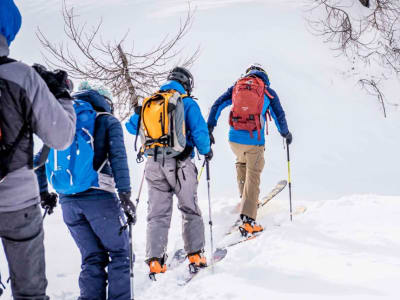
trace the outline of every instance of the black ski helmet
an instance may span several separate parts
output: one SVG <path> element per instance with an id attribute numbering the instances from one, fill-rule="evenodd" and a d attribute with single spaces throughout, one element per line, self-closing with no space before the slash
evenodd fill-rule
<path id="1" fill-rule="evenodd" d="M 182 84 L 184 88 L 188 93 L 189 94 L 191 93 L 194 86 L 194 80 L 192 75 L 189 70 L 183 67 L 174 67 L 170 72 L 167 78 L 169 80 L 173 80 L 177 81 Z"/>
<path id="2" fill-rule="evenodd" d="M 250 71 L 255 70 L 263 72 L 266 74 L 267 74 L 265 70 L 264 69 L 261 64 L 257 63 L 254 63 L 250 65 L 246 70 L 246 74 L 248 74 Z"/>

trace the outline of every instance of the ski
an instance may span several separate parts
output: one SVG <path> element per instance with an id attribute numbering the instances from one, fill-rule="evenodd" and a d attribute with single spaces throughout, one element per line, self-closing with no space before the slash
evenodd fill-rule
<path id="1" fill-rule="evenodd" d="M 287 183 L 287 181 L 285 180 L 280 180 L 276 185 L 270 192 L 259 201 L 258 205 L 258 209 L 262 209 L 268 202 L 278 194 L 286 187 Z M 240 217 L 230 228 L 225 235 L 229 235 L 236 230 L 241 223 Z"/>
<path id="2" fill-rule="evenodd" d="M 187 254 L 185 250 L 181 248 L 177 250 L 176 250 L 170 261 L 167 264 L 167 270 L 172 270 L 174 269 L 186 260 Z"/>
<path id="3" fill-rule="evenodd" d="M 179 286 L 183 286 L 187 284 L 188 283 L 200 273 L 204 270 L 208 269 L 212 266 L 210 265 L 206 266 L 208 267 L 201 268 L 197 268 L 193 265 L 189 265 L 189 270 L 187 274 L 187 275 L 182 278 L 178 279 L 178 284 Z M 214 265 L 222 260 L 226 257 L 227 253 L 227 249 L 225 248 L 218 248 L 214 251 L 213 256 L 213 261 Z"/>
<path id="4" fill-rule="evenodd" d="M 285 180 L 280 180 L 276 185 L 270 192 L 259 201 L 258 205 L 258 209 L 262 208 L 264 206 L 273 198 L 278 194 L 286 187 L 287 183 L 287 181 Z"/>

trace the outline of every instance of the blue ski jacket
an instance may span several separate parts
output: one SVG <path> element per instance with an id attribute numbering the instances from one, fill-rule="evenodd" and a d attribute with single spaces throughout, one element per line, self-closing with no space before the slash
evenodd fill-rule
<path id="1" fill-rule="evenodd" d="M 0 0 L 0 34 L 4 36 L 9 46 L 11 44 L 18 32 L 21 26 L 22 18 L 20 13 L 13 0 Z"/>
<path id="2" fill-rule="evenodd" d="M 187 146 L 192 147 L 197 147 L 199 153 L 203 155 L 208 153 L 210 150 L 210 142 L 207 125 L 201 113 L 199 105 L 190 97 L 186 97 L 183 99 L 185 120 Z M 167 82 L 160 87 L 160 91 L 175 90 L 181 94 L 186 94 L 186 92 L 182 85 L 178 82 L 172 80 Z M 135 113 L 131 116 L 130 120 L 126 123 L 126 127 L 129 133 L 136 135 L 139 115 Z M 192 152 L 191 156 L 193 157 L 194 153 Z"/>
<path id="3" fill-rule="evenodd" d="M 264 104 L 262 112 L 262 118 L 261 139 L 258 140 L 257 130 L 253 132 L 253 139 L 247 130 L 236 130 L 232 127 L 230 127 L 229 136 L 229 141 L 241 144 L 252 145 L 265 145 L 265 134 L 264 134 L 266 119 L 266 113 L 269 108 L 271 115 L 274 120 L 278 130 L 284 138 L 289 132 L 285 116 L 285 113 L 280 103 L 279 97 L 274 90 L 270 88 L 270 82 L 268 76 L 264 72 L 253 70 L 247 75 L 255 75 L 263 80 L 269 93 L 274 98 L 270 99 L 267 95 L 264 95 Z M 232 94 L 234 87 L 234 85 L 223 94 L 216 100 L 212 106 L 208 120 L 208 127 L 213 128 L 217 125 L 218 119 L 223 109 L 231 105 L 232 105 Z"/>
<path id="4" fill-rule="evenodd" d="M 98 116 L 95 123 L 94 142 L 94 157 L 93 164 L 94 170 L 98 170 L 104 161 L 108 158 L 107 162 L 100 172 L 109 175 L 113 176 L 118 192 L 131 192 L 130 179 L 127 158 L 122 128 L 120 123 L 115 117 L 110 114 Z M 104 97 L 94 90 L 86 90 L 74 94 L 73 97 L 90 103 L 96 111 L 111 113 L 111 109 Z M 83 192 L 71 195 L 60 194 L 60 202 L 71 201 L 75 199 L 86 200 L 108 199 L 117 195 L 100 189 L 90 189 Z M 40 188 L 40 192 L 47 191 L 48 185 L 45 170 L 45 166 L 36 170 Z M 37 163 L 41 153 L 35 154 L 35 162 Z"/>

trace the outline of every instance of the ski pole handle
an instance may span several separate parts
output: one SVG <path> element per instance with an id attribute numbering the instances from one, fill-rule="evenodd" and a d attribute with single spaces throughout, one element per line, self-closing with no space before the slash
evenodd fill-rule
<path id="1" fill-rule="evenodd" d="M 210 181 L 210 172 L 209 161 L 206 157 L 205 159 L 206 165 L 206 171 L 207 181 Z"/>

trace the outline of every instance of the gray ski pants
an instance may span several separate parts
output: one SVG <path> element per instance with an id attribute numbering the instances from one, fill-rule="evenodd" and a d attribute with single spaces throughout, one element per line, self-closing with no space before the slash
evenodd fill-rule
<path id="1" fill-rule="evenodd" d="M 11 288 L 14 300 L 42 300 L 49 299 L 45 293 L 47 285 L 47 280 L 45 274 L 45 266 L 44 243 L 43 245 L 44 235 L 41 211 L 38 204 L 13 212 L 4 212 L 0 213 L 0 234 L 8 263 L 11 282 Z"/>
<path id="2" fill-rule="evenodd" d="M 197 189 L 198 184 L 197 177 L 197 170 L 195 165 L 189 158 L 183 161 L 177 161 L 173 158 L 165 159 L 163 167 L 163 158 L 159 157 L 156 161 L 150 156 L 146 163 L 145 172 L 148 185 L 148 197 L 147 236 L 146 255 L 148 259 L 153 258 L 161 258 L 166 252 L 168 240 L 168 233 L 172 215 L 173 195 L 175 194 L 178 199 L 178 207 L 182 214 L 182 232 L 185 250 L 188 254 L 196 252 L 203 249 L 205 245 L 204 226 L 200 210 L 198 206 Z"/>

